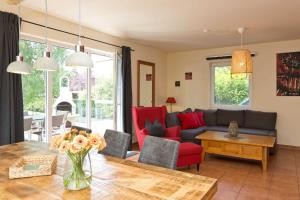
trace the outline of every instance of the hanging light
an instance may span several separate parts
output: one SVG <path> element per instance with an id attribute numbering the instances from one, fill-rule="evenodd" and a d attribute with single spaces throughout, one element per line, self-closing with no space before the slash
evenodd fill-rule
<path id="1" fill-rule="evenodd" d="M 34 69 L 46 71 L 54 71 L 58 70 L 59 66 L 55 60 L 51 58 L 49 49 L 48 44 L 48 7 L 47 0 L 45 0 L 45 37 L 46 49 L 43 55 L 43 57 L 39 57 L 35 62 L 33 68 L 34 66 Z"/>
<path id="2" fill-rule="evenodd" d="M 9 64 L 7 68 L 7 72 L 11 73 L 22 74 L 31 74 L 32 70 L 30 66 L 25 62 L 23 61 L 24 59 L 21 53 L 20 52 L 18 56 L 16 56 L 16 61 L 13 62 Z M 19 34 L 20 36 L 20 28 L 21 30 L 20 21 L 20 3 L 18 6 L 18 18 Z"/>
<path id="3" fill-rule="evenodd" d="M 75 47 L 75 53 L 72 54 L 66 58 L 65 62 L 65 66 L 70 67 L 85 67 L 89 68 L 93 67 L 93 62 L 89 54 L 85 53 L 84 50 L 84 45 L 81 44 L 81 33 L 82 29 L 81 24 L 81 0 L 78 0 L 79 10 L 78 21 L 79 19 L 79 30 L 78 39 L 78 43 Z"/>
<path id="4" fill-rule="evenodd" d="M 240 49 L 233 51 L 232 55 L 231 72 L 232 77 L 236 76 L 239 77 L 244 77 L 249 78 L 250 76 L 253 72 L 253 65 L 251 55 L 251 53 L 249 49 L 244 49 L 243 46 L 243 34 L 245 30 L 245 28 L 239 28 L 238 31 L 241 36 L 241 45 Z"/>

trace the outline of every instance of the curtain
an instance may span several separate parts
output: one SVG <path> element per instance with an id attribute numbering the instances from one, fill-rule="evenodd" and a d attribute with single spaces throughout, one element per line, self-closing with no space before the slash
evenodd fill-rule
<path id="1" fill-rule="evenodd" d="M 0 135 L 0 145 L 9 144 L 24 141 L 24 130 L 23 107 L 22 88 L 21 75 L 17 74 L 7 73 L 6 70 L 8 65 L 15 60 L 19 52 L 19 37 L 18 16 L 14 14 L 3 12 L 0 11 L 0 128 L 1 126 Z"/>
<path id="2" fill-rule="evenodd" d="M 132 88 L 131 59 L 131 51 L 130 47 L 122 46 L 122 83 L 123 107 L 123 124 L 124 132 L 129 133 L 131 136 L 131 143 L 132 141 Z M 130 144 L 130 148 L 131 150 L 131 146 Z"/>

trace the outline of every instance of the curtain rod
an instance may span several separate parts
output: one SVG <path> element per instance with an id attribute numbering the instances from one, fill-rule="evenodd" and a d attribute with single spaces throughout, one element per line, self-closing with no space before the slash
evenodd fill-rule
<path id="1" fill-rule="evenodd" d="M 230 59 L 233 57 L 230 55 L 221 55 L 219 56 L 210 56 L 205 59 L 208 60 L 219 60 L 226 59 Z M 256 53 L 251 53 L 251 57 L 255 57 L 256 55 Z"/>
<path id="2" fill-rule="evenodd" d="M 122 48 L 121 46 L 106 42 L 92 38 L 84 36 L 81 36 L 81 38 L 87 39 L 93 41 L 101 43 L 112 46 L 120 48 Z M 78 34 L 73 33 L 59 29 L 51 27 L 48 26 L 47 28 L 51 30 L 52 30 L 63 33 L 75 36 L 79 37 L 78 36 Z M 27 20 L 21 19 L 21 22 L 23 22 L 33 25 L 41 27 L 45 27 L 44 25 L 33 22 Z M 135 51 L 135 50 L 130 48 L 131 51 Z"/>

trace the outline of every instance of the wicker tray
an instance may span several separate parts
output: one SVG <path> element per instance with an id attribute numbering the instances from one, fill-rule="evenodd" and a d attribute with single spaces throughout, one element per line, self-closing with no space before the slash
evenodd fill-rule
<path id="1" fill-rule="evenodd" d="M 55 155 L 32 155 L 28 156 L 24 156 L 21 158 L 9 168 L 9 179 L 11 179 L 29 177 L 39 176 L 50 175 L 54 173 L 56 169 L 57 161 L 57 156 Z"/>

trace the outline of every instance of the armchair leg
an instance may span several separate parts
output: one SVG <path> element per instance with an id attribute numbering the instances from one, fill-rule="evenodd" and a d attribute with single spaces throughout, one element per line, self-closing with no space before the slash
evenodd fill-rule
<path id="1" fill-rule="evenodd" d="M 200 166 L 199 162 L 197 165 L 197 170 L 199 173 Z"/>

